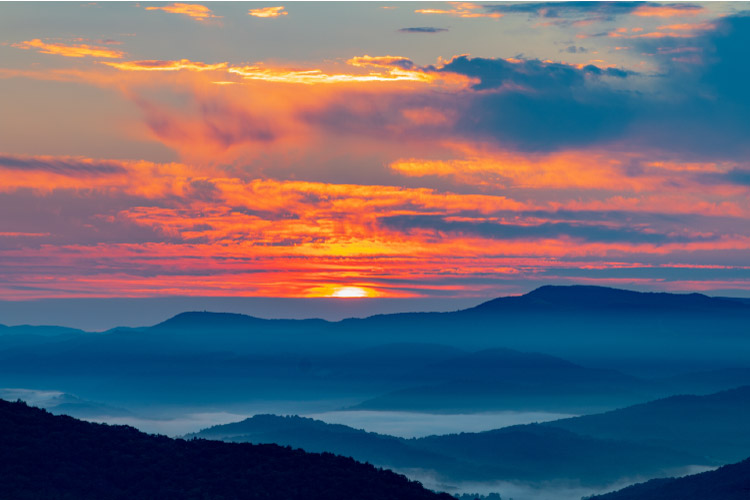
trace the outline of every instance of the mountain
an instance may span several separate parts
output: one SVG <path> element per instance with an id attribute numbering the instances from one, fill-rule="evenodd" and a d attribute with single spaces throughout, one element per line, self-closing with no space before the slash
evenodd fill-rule
<path id="1" fill-rule="evenodd" d="M 577 311 L 654 311 L 660 313 L 676 311 L 684 311 L 688 312 L 705 311 L 713 312 L 720 311 L 748 311 L 750 304 L 731 299 L 710 297 L 698 293 L 682 294 L 651 292 L 640 292 L 597 286 L 574 285 L 572 286 L 542 286 L 522 296 L 497 298 L 483 303 L 464 312 L 479 312 L 483 313 L 521 309 Z"/>
<path id="2" fill-rule="evenodd" d="M 697 294 L 650 294 L 605 288 L 572 286 L 568 287 L 542 287 L 523 296 L 498 298 L 471 309 L 456 312 L 395 314 L 331 322 L 320 320 L 267 320 L 240 315 L 202 312 L 183 313 L 153 327 L 117 329 L 102 333 L 73 333 L 45 336 L 30 333 L 0 336 L 0 387 L 49 388 L 115 406 L 167 404 L 211 405 L 275 399 L 290 401 L 340 401 L 339 407 L 368 401 L 367 405 L 381 405 L 383 395 L 416 404 L 410 397 L 415 388 L 422 392 L 423 410 L 472 411 L 516 405 L 553 411 L 563 408 L 587 410 L 613 408 L 677 393 L 704 393 L 748 383 L 742 372 L 750 367 L 750 304 L 732 299 L 712 298 Z M 535 382 L 531 372 L 505 370 L 507 377 L 492 376 L 513 360 L 497 349 L 544 353 L 587 369 L 584 378 L 575 379 L 573 367 L 557 367 Z M 651 388 L 635 380 L 701 370 L 723 371 L 709 383 L 687 378 Z M 488 376 L 473 375 L 467 387 L 463 373 L 475 373 L 474 361 Z M 497 361 L 483 360 L 466 352 L 482 350 Z M 544 398 L 557 407 L 539 407 Z M 441 399 L 450 405 L 438 409 Z M 634 375 L 628 382 L 622 372 Z"/>
<path id="3" fill-rule="evenodd" d="M 236 442 L 271 443 L 300 447 L 308 451 L 328 451 L 396 469 L 428 471 L 446 481 L 495 481 L 500 480 L 530 482 L 560 480 L 586 485 L 607 485 L 627 477 L 655 477 L 689 465 L 715 465 L 709 460 L 683 452 L 615 440 L 607 440 L 577 435 L 568 431 L 535 424 L 509 427 L 488 432 L 455 434 L 412 439 L 392 437 L 299 417 L 282 417 L 271 415 L 259 415 L 240 422 L 216 426 L 188 436 Z"/>
<path id="4" fill-rule="evenodd" d="M 679 478 L 657 479 L 631 486 L 615 492 L 599 496 L 589 497 L 589 500 L 732 500 L 747 500 L 750 496 L 750 458 L 739 463 L 723 466 L 716 470 Z"/>
<path id="5" fill-rule="evenodd" d="M 0 324 L 0 349 L 16 347 L 27 347 L 47 343 L 51 341 L 77 338 L 88 333 L 81 330 L 70 328 L 54 326 L 32 326 L 28 325 L 8 326 Z"/>
<path id="6" fill-rule="evenodd" d="M 438 411 L 543 410 L 582 412 L 639 402 L 659 393 L 646 381 L 611 370 L 586 368 L 556 357 L 537 353 L 528 353 L 507 349 L 489 349 L 433 363 L 415 372 L 411 378 L 427 384 L 396 391 L 362 402 L 353 408 L 360 409 L 411 411 Z"/>
<path id="7" fill-rule="evenodd" d="M 67 416 L 55 416 L 20 402 L 12 403 L 0 399 L 0 492 L 0 498 L 101 500 L 116 499 L 259 499 L 264 498 L 305 499 L 450 499 L 449 495 L 433 493 L 397 474 L 330 454 L 313 454 L 272 445 L 236 444 L 202 440 L 185 441 L 144 434 L 127 426 L 110 426 L 79 421 Z"/>
<path id="8" fill-rule="evenodd" d="M 56 326 L 36 326 L 28 325 L 8 326 L 0 324 L 0 336 L 8 336 L 12 335 L 16 336 L 25 335 L 33 335 L 47 337 L 65 335 L 75 335 L 87 333 L 79 329 Z"/>
<path id="9" fill-rule="evenodd" d="M 605 439 L 625 440 L 645 445 L 665 447 L 707 457 L 722 463 L 730 463 L 746 458 L 750 451 L 750 427 L 747 422 L 750 411 L 750 385 L 705 396 L 683 395 L 670 397 L 604 413 L 548 422 L 542 425 L 567 430 L 582 435 Z"/>

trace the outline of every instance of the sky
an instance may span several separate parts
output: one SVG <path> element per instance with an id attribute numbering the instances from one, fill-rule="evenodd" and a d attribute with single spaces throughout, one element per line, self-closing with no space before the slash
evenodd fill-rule
<path id="1" fill-rule="evenodd" d="M 363 2 L 211 3 L 0 2 L 0 301 L 190 297 L 277 298 L 371 297 L 380 299 L 473 300 L 523 293 L 545 284 L 592 284 L 649 291 L 700 292 L 716 295 L 750 296 L 750 17 L 750 3 L 569 2 L 503 3 Z"/>

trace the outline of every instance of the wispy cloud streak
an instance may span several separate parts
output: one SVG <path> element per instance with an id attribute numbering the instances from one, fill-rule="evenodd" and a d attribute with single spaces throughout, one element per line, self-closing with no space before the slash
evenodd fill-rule
<path id="1" fill-rule="evenodd" d="M 106 47 L 84 44 L 77 44 L 51 43 L 45 42 L 40 39 L 34 39 L 13 44 L 12 47 L 28 50 L 36 50 L 41 53 L 77 58 L 90 57 L 112 59 L 118 59 L 125 56 L 124 52 Z"/>

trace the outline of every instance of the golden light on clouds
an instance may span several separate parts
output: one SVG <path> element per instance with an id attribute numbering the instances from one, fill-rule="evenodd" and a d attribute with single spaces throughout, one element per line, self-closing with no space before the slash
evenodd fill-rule
<path id="1" fill-rule="evenodd" d="M 503 16 L 503 14 L 494 12 L 482 12 L 483 7 L 482 5 L 466 2 L 447 2 L 453 7 L 450 9 L 419 9 L 415 10 L 415 13 L 428 14 L 435 14 L 450 15 L 455 17 L 468 18 L 479 18 L 483 17 L 490 18 L 499 18 Z"/>
<path id="2" fill-rule="evenodd" d="M 104 62 L 104 64 L 111 66 L 120 70 L 131 71 L 177 71 L 182 70 L 199 71 L 211 71 L 224 69 L 227 67 L 227 63 L 208 64 L 200 62 L 195 62 L 185 59 L 176 61 L 170 60 L 151 60 L 129 61 L 120 63 Z"/>
<path id="3" fill-rule="evenodd" d="M 257 66 L 231 67 L 228 71 L 249 80 L 260 80 L 269 82 L 307 84 L 325 84 L 367 82 L 404 81 L 413 82 L 431 82 L 438 79 L 433 75 L 417 71 L 411 71 L 393 68 L 385 72 L 363 74 L 341 73 L 327 73 L 319 69 L 290 69 L 265 67 Z"/>
<path id="4" fill-rule="evenodd" d="M 273 18 L 287 15 L 289 13 L 283 9 L 286 7 L 282 6 L 276 6 L 274 7 L 268 7 L 253 9 L 251 9 L 247 12 L 250 16 L 262 18 Z"/>

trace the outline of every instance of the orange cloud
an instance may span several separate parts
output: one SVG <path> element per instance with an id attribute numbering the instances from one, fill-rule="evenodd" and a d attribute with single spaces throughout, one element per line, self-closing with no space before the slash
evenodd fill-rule
<path id="1" fill-rule="evenodd" d="M 569 151 L 544 154 L 523 154 L 504 151 L 484 151 L 468 145 L 451 145 L 462 157 L 450 160 L 437 160 L 406 158 L 395 161 L 389 165 L 391 169 L 406 177 L 448 177 L 461 184 L 472 185 L 485 190 L 500 190 L 517 193 L 556 190 L 555 201 L 548 205 L 549 209 L 646 211 L 664 213 L 686 213 L 741 217 L 750 215 L 750 206 L 743 200 L 747 195 L 747 187 L 718 182 L 706 184 L 701 176 L 712 175 L 719 178 L 737 166 L 731 163 L 651 161 L 636 153 L 621 153 L 589 151 Z M 635 175 L 629 171 L 632 163 L 641 164 L 640 170 Z M 566 193 L 570 193 L 571 199 L 566 199 Z M 536 203 L 545 205 L 539 198 Z"/>
<path id="2" fill-rule="evenodd" d="M 198 21 L 205 21 L 210 19 L 221 18 L 222 16 L 214 15 L 212 11 L 208 7 L 198 4 L 174 3 L 163 7 L 149 6 L 145 7 L 145 9 L 150 11 L 159 10 L 171 13 L 186 15 Z"/>
<path id="3" fill-rule="evenodd" d="M 671 30 L 675 31 L 688 30 L 692 31 L 705 30 L 711 30 L 716 28 L 716 24 L 710 23 L 705 22 L 703 23 L 693 23 L 673 24 L 661 26 L 657 27 L 658 30 Z"/>
<path id="4" fill-rule="evenodd" d="M 629 34 L 624 31 L 617 30 L 607 33 L 607 36 L 611 38 L 622 38 L 631 39 L 644 38 L 648 39 L 669 38 L 691 38 L 696 36 L 697 34 L 681 32 L 665 32 L 661 31 L 633 34 Z"/>
<path id="5" fill-rule="evenodd" d="M 251 16 L 262 18 L 273 18 L 287 15 L 289 13 L 283 9 L 286 7 L 282 6 L 277 6 L 275 7 L 267 7 L 254 9 L 250 9 L 247 13 Z"/>
<path id="6" fill-rule="evenodd" d="M 20 232 L 15 231 L 15 232 L 2 231 L 4 232 L 0 232 L 0 237 L 46 237 L 50 236 L 50 232 L 42 233 Z"/>
<path id="7" fill-rule="evenodd" d="M 73 57 L 77 58 L 88 57 L 105 58 L 116 59 L 124 57 L 125 53 L 121 51 L 114 50 L 107 47 L 96 46 L 85 44 L 74 44 L 48 43 L 44 42 L 40 39 L 35 39 L 12 44 L 13 47 L 27 50 L 34 49 L 41 53 L 59 55 L 66 57 Z"/>
<path id="8" fill-rule="evenodd" d="M 430 107 L 423 107 L 421 108 L 410 108 L 402 110 L 402 115 L 410 122 L 417 125 L 426 126 L 431 126 L 447 124 L 450 122 L 450 118 L 446 112 Z"/>
<path id="9" fill-rule="evenodd" d="M 631 13 L 634 15 L 644 17 L 674 17 L 693 16 L 703 12 L 705 10 L 702 6 L 695 4 L 679 4 L 679 6 L 663 5 L 651 5 L 645 4 L 638 7 Z"/>
<path id="10" fill-rule="evenodd" d="M 504 14 L 491 12 L 489 13 L 479 11 L 484 8 L 482 5 L 465 2 L 447 2 L 454 7 L 451 9 L 419 9 L 415 10 L 416 13 L 427 14 L 436 14 L 449 15 L 464 18 L 478 18 L 482 17 L 491 18 L 500 18 Z"/>
<path id="11" fill-rule="evenodd" d="M 622 164 L 617 160 L 604 154 L 568 152 L 534 155 L 528 155 L 509 152 L 481 153 L 460 146 L 463 153 L 467 154 L 464 158 L 451 160 L 425 160 L 413 158 L 399 160 L 391 163 L 390 168 L 408 177 L 439 176 L 449 176 L 461 183 L 501 188 L 548 189 L 597 189 L 641 191 L 647 187 L 642 179 L 626 179 L 618 170 Z"/>

